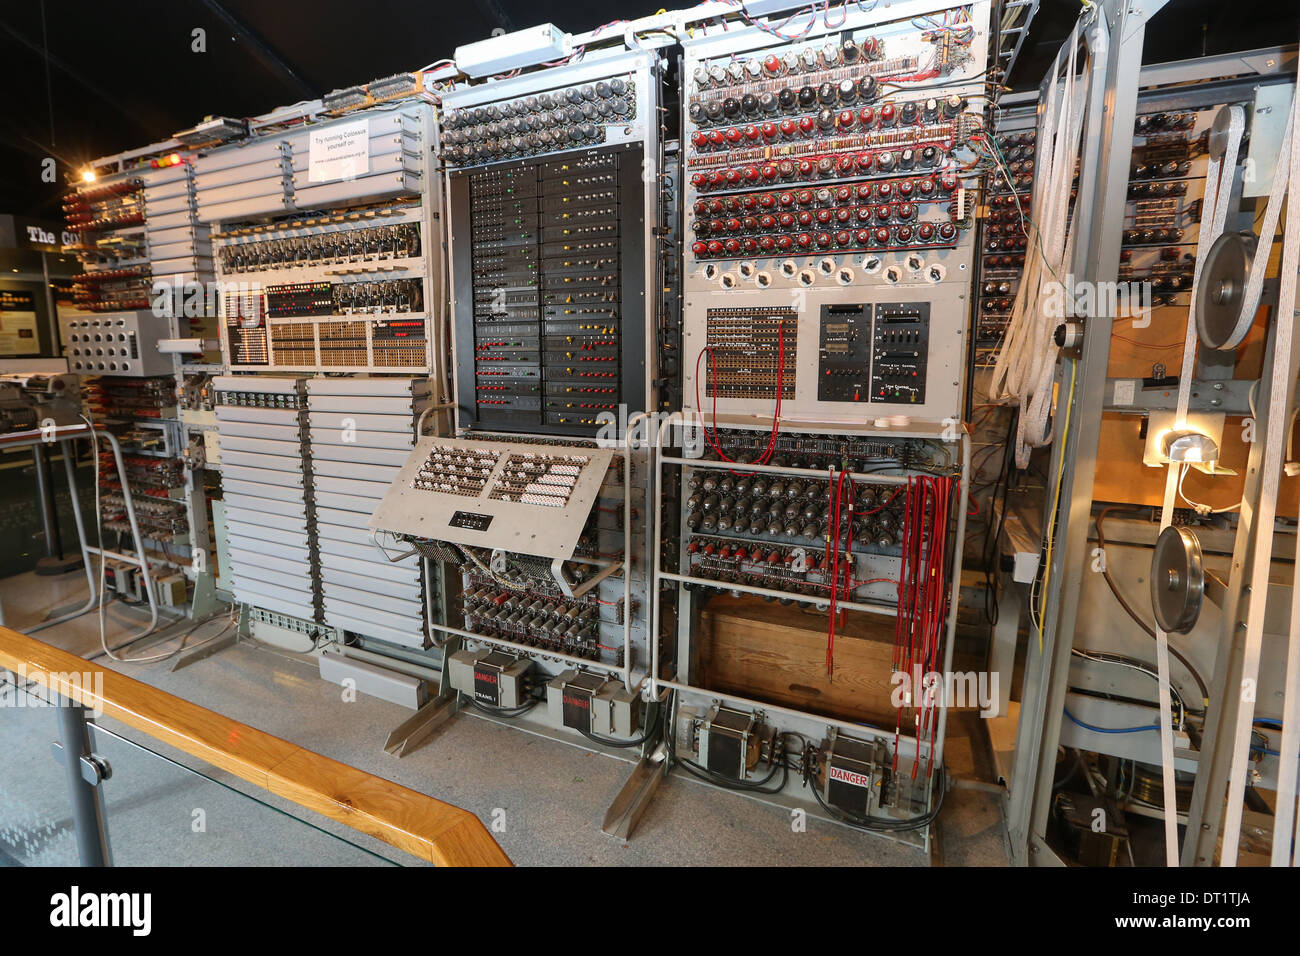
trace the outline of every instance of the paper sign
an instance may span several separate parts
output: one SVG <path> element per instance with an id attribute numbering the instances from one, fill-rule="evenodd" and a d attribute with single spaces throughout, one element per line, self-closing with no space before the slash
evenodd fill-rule
<path id="1" fill-rule="evenodd" d="M 41 351 L 37 329 L 37 322 L 32 293 L 5 290 L 0 292 L 0 355 L 36 355 Z"/>
<path id="2" fill-rule="evenodd" d="M 326 182 L 356 178 L 369 172 L 369 124 L 366 119 L 355 123 L 336 125 L 310 131 L 309 150 L 309 182 Z"/>

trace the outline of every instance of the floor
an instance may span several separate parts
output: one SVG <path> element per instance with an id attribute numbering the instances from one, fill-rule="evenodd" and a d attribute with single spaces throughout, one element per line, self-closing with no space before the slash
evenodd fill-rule
<path id="1" fill-rule="evenodd" d="M 981 721 L 974 713 L 953 713 L 947 763 L 957 785 L 944 802 L 935 854 L 809 816 L 804 833 L 793 828 L 789 811 L 673 773 L 664 781 L 629 842 L 602 834 L 599 824 L 630 770 L 630 763 L 495 723 L 470 713 L 458 715 L 420 748 L 399 760 L 381 749 L 388 732 L 412 712 L 369 696 L 345 703 L 340 686 L 321 681 L 314 662 L 245 641 L 177 672 L 170 662 L 119 664 L 102 657 L 94 611 L 39 633 L 41 639 L 130 674 L 137 679 L 338 760 L 471 810 L 497 829 L 496 838 L 519 866 L 552 865 L 918 866 L 922 865 L 1005 865 L 1001 796 L 987 788 L 994 774 Z M 116 864 L 227 865 L 239 864 L 412 865 L 412 859 L 376 841 L 275 798 L 107 719 L 94 744 L 114 768 L 106 789 L 110 837 Z M 0 712 L 0 864 L 74 863 L 76 856 L 63 771 L 50 752 L 58 731 L 52 710 L 18 705 Z M 85 601 L 85 575 L 48 578 L 24 574 L 0 580 L 0 603 L 6 625 L 24 631 L 55 609 Z M 138 630 L 144 614 L 113 602 L 104 615 L 110 647 Z M 183 622 L 130 647 L 129 654 L 142 656 L 173 649 L 189 629 Z M 220 632 L 225 622 L 212 620 L 186 638 L 191 647 Z"/>

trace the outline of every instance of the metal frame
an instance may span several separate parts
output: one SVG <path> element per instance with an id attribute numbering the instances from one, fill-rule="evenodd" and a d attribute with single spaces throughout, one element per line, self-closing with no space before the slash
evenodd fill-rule
<path id="1" fill-rule="evenodd" d="M 691 683 L 688 670 L 684 679 L 671 680 L 660 677 L 659 640 L 651 641 L 652 652 L 649 691 L 656 699 L 669 690 L 679 696 L 687 692 L 717 702 L 795 719 L 806 726 L 845 731 L 893 743 L 897 732 L 713 690 Z M 951 673 L 961 581 L 967 510 L 964 504 L 969 493 L 971 453 L 970 434 L 963 429 L 959 438 L 962 447 L 961 496 L 963 506 L 957 509 L 956 538 L 953 551 L 949 605 L 943 651 L 943 673 Z M 656 550 L 653 563 L 653 591 L 662 595 L 665 584 L 678 588 L 679 671 L 693 628 L 690 600 L 681 585 L 692 584 L 712 588 L 720 587 L 716 580 L 668 572 L 662 568 L 662 552 Z M 664 455 L 665 435 L 671 428 L 688 428 L 688 423 L 680 412 L 664 418 L 656 435 L 653 478 L 655 487 L 663 487 L 663 466 L 725 469 L 733 466 L 726 462 Z M 851 430 L 855 437 L 881 436 L 923 438 L 941 438 L 941 434 L 918 423 L 897 430 Z M 726 589 L 817 605 L 826 603 L 764 588 L 728 583 Z M 942 767 L 949 708 L 941 703 L 932 761 Z M 773 466 L 745 465 L 746 471 L 826 478 L 826 472 Z M 837 602 L 841 609 L 888 615 L 896 612 L 898 607 L 854 602 Z M 913 735 L 897 734 L 900 755 L 915 760 L 919 758 L 919 743 Z M 907 476 L 871 474 L 872 483 L 902 484 Z M 660 601 L 653 602 L 650 634 L 660 634 Z M 920 845 L 929 852 L 933 833 L 933 824 L 921 830 Z M 662 498 L 655 496 L 653 527 L 662 527 Z M 849 433 L 843 424 L 825 423 L 820 431 Z M 800 431 L 817 431 L 818 423 L 799 422 Z M 722 424 L 737 425 L 736 416 L 718 416 Z M 876 835 L 909 843 L 914 841 L 885 832 Z M 927 794 L 927 803 L 933 800 L 933 793 Z M 825 817 L 818 808 L 815 815 Z"/>
<path id="2" fill-rule="evenodd" d="M 1057 416 L 1071 416 L 1072 426 L 1062 455 L 1073 466 L 1064 470 L 1055 523 L 1057 544 L 1049 572 L 1059 585 L 1049 592 L 1043 620 L 1042 653 L 1028 660 L 1007 814 L 1012 859 L 1014 863 L 1050 862 L 1044 839 L 1049 816 L 1055 752 L 1060 735 L 1074 626 L 1079 609 L 1079 590 L 1062 585 L 1079 579 L 1086 566 L 1088 533 L 1113 316 L 1103 314 L 1089 320 L 1080 358 L 1073 406 L 1058 405 Z M 1120 142 L 1131 134 L 1136 113 L 1138 81 L 1146 23 L 1164 4 L 1165 0 L 1103 0 L 1093 11 L 1081 32 L 1090 57 L 1088 113 L 1083 131 L 1078 196 L 1092 198 L 1092 203 L 1075 205 L 1072 274 L 1086 282 L 1116 275 L 1131 153 Z M 1065 47 L 1040 88 L 1040 101 L 1065 68 Z"/>
<path id="3" fill-rule="evenodd" d="M 1076 399 L 1071 408 L 1057 410 L 1072 417 L 1072 429 L 1064 451 L 1067 465 L 1056 523 L 1057 541 L 1051 573 L 1057 584 L 1048 594 L 1043 626 L 1043 654 L 1036 658 L 1031 650 L 1006 816 L 1014 863 L 1059 864 L 1045 842 L 1056 748 L 1059 739 L 1080 590 L 1071 586 L 1085 570 L 1100 425 L 1108 391 L 1106 377 L 1113 315 L 1090 318 L 1080 353 Z M 1146 23 L 1164 6 L 1164 0 L 1102 0 L 1085 36 L 1093 59 L 1092 109 L 1085 131 L 1078 195 L 1093 198 L 1075 209 L 1076 236 L 1072 273 L 1083 281 L 1099 281 L 1116 275 L 1130 154 L 1125 146 L 1136 114 L 1139 87 L 1207 80 L 1236 72 L 1247 77 L 1210 84 L 1227 92 L 1259 75 L 1279 72 L 1295 56 L 1290 50 L 1270 49 L 1219 58 L 1212 64 L 1198 59 L 1140 69 Z M 1224 691 L 1241 681 L 1246 629 L 1237 606 L 1249 588 L 1243 569 L 1253 561 L 1258 571 L 1261 528 L 1249 519 L 1259 501 L 1264 446 L 1257 442 L 1251 449 L 1243 515 L 1234 552 L 1233 581 L 1223 605 L 1225 633 L 1211 687 L 1212 700 L 1224 701 Z M 1230 756 L 1216 740 L 1237 709 L 1234 693 L 1231 707 L 1211 705 L 1182 861 L 1203 865 L 1212 863 L 1222 804 L 1206 795 L 1224 793 Z M 1288 380 L 1294 382 L 1300 356 L 1292 354 Z M 1218 377 L 1213 367 L 1207 370 L 1205 385 Z M 1268 547 L 1265 542 L 1263 568 L 1266 576 Z M 1240 62 L 1239 69 L 1220 64 L 1224 61 Z M 1272 360 L 1271 338 L 1266 363 Z"/>

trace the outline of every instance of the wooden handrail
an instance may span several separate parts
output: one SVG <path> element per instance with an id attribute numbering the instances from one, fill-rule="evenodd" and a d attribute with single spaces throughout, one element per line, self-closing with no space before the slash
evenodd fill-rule
<path id="1" fill-rule="evenodd" d="M 0 668 L 14 671 L 58 693 L 279 796 L 374 837 L 415 856 L 441 866 L 511 866 L 509 859 L 479 819 L 472 813 L 316 753 L 77 656 L 0 625 Z"/>

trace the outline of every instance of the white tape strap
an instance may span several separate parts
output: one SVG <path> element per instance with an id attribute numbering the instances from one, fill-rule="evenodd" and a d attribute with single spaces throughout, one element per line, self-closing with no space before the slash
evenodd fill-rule
<path id="1" fill-rule="evenodd" d="M 1286 442 L 1285 432 L 1290 428 L 1288 400 L 1296 385 L 1287 376 L 1295 333 L 1297 273 L 1300 268 L 1300 189 L 1300 150 L 1291 146 L 1288 165 L 1279 164 L 1274 177 L 1287 180 L 1287 226 L 1281 254 L 1277 316 L 1266 434 L 1260 478 L 1261 488 L 1256 515 L 1256 541 L 1249 578 L 1250 586 L 1242 666 L 1242 687 L 1234 690 L 1242 694 L 1235 733 L 1223 830 L 1222 865 L 1235 866 L 1238 855 L 1256 697 L 1245 692 L 1257 689 L 1266 603 L 1270 579 L 1274 524 Z M 1276 863 L 1289 855 L 1296 794 L 1297 723 L 1293 717 L 1289 731 L 1284 722 L 1278 782 L 1278 807 L 1273 840 L 1273 858 Z M 1296 602 L 1294 593 L 1288 652 L 1287 693 L 1283 708 L 1293 715 L 1300 711 L 1296 671 L 1300 666 L 1300 630 L 1294 617 Z M 1293 98 L 1289 131 L 1300 129 L 1300 96 Z"/>
<path id="2" fill-rule="evenodd" d="M 1086 112 L 1088 84 L 1075 70 L 1081 39 L 1078 24 L 1057 61 L 1056 72 L 1065 74 L 1053 83 L 1045 102 L 1039 139 L 1038 164 L 1030 208 L 1037 228 L 1030 229 L 1026 251 L 1026 264 L 991 379 L 991 394 L 995 399 L 1019 402 L 1020 413 L 1017 426 L 1015 455 L 1018 467 L 1027 467 L 1031 449 L 1052 442 L 1048 427 L 1058 349 L 1053 338 L 1059 317 L 1044 310 L 1049 282 L 1069 285 L 1073 279 L 1066 274 L 1073 248 L 1070 229 L 1069 200 Z"/>

